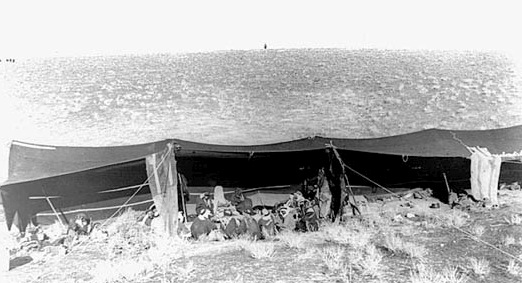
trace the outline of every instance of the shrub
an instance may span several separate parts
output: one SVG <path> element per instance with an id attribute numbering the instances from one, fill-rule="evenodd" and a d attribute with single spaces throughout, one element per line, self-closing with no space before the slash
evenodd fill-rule
<path id="1" fill-rule="evenodd" d="M 517 276 L 517 277 L 522 275 L 522 268 L 515 260 L 511 259 L 508 264 L 507 269 L 508 273 L 512 275 Z"/>
<path id="2" fill-rule="evenodd" d="M 395 234 L 386 234 L 384 240 L 384 248 L 397 255 L 403 254 L 415 259 L 423 260 L 427 253 L 428 253 L 427 249 L 423 246 L 418 244 L 408 242 L 404 242 L 402 238 Z"/>
<path id="3" fill-rule="evenodd" d="M 477 275 L 482 276 L 486 275 L 490 272 L 490 268 L 489 263 L 485 258 L 479 259 L 474 257 L 470 257 L 469 260 L 471 270 Z"/>
<path id="4" fill-rule="evenodd" d="M 520 215 L 516 214 L 511 214 L 509 218 L 504 218 L 507 223 L 507 224 L 512 225 L 518 225 L 522 224 L 522 217 Z"/>
<path id="5" fill-rule="evenodd" d="M 422 245 L 417 244 L 413 243 L 406 242 L 403 244 L 403 248 L 402 251 L 407 255 L 412 258 L 417 258 L 415 259 L 423 260 L 429 251 Z"/>
<path id="6" fill-rule="evenodd" d="M 372 238 L 373 234 L 370 228 L 364 226 L 357 222 L 349 222 L 343 225 L 333 224 L 326 225 L 322 228 L 321 232 L 326 241 L 344 245 L 348 245 L 356 249 L 364 249 L 368 244 Z"/>
<path id="7" fill-rule="evenodd" d="M 485 227 L 481 225 L 474 225 L 471 229 L 471 233 L 474 235 L 479 238 L 483 235 L 485 231 Z"/>
<path id="8" fill-rule="evenodd" d="M 288 247 L 293 248 L 301 249 L 305 247 L 306 243 L 306 235 L 298 233 L 298 232 L 285 231 L 276 236 L 276 238 L 277 238 Z"/>
<path id="9" fill-rule="evenodd" d="M 458 210 L 452 210 L 451 213 L 445 214 L 442 220 L 444 225 L 448 226 L 461 227 L 466 224 L 466 223 L 470 216 L 466 213 L 462 211 Z"/>
<path id="10" fill-rule="evenodd" d="M 162 237 L 158 235 L 149 235 L 151 242 L 151 246 L 146 255 L 155 262 L 165 262 L 167 263 L 180 258 L 185 257 L 186 252 L 192 249 L 192 244 L 188 240 L 176 238 Z"/>
<path id="11" fill-rule="evenodd" d="M 502 237 L 501 241 L 503 245 L 507 246 L 514 245 L 515 243 L 515 238 L 511 235 L 507 235 L 503 237 Z"/>
<path id="12" fill-rule="evenodd" d="M 395 254 L 399 254 L 403 249 L 404 245 L 402 238 L 401 238 L 395 234 L 389 233 L 390 234 L 385 234 L 384 241 L 384 248 Z"/>
<path id="13" fill-rule="evenodd" d="M 106 227 L 109 234 L 107 251 L 110 257 L 121 256 L 134 256 L 139 255 L 153 246 L 154 242 L 150 228 L 139 224 L 138 219 L 141 214 L 130 209 L 128 209 L 121 215 L 113 219 L 111 223 Z"/>
<path id="14" fill-rule="evenodd" d="M 347 265 L 344 261 L 344 259 L 345 249 L 340 246 L 335 246 L 331 247 L 328 247 L 322 250 L 321 256 L 323 261 L 331 272 L 338 273 L 342 272 L 347 269 Z"/>
<path id="15" fill-rule="evenodd" d="M 297 258 L 299 260 L 304 260 L 315 259 L 320 252 L 321 251 L 317 248 L 313 247 L 312 248 L 308 248 L 303 251 L 305 252 L 302 252 L 298 253 Z"/>
<path id="16" fill-rule="evenodd" d="M 251 257 L 257 259 L 270 258 L 274 256 L 275 252 L 275 244 L 271 242 L 259 242 L 249 241 L 245 241 L 240 244 L 243 249 L 249 252 Z"/>
<path id="17" fill-rule="evenodd" d="M 368 275 L 374 277 L 381 277 L 384 268 L 381 263 L 383 257 L 381 253 L 377 249 L 373 244 L 366 246 L 364 257 L 358 263 L 364 275 Z"/>
<path id="18" fill-rule="evenodd" d="M 459 272 L 457 268 L 446 268 L 441 271 L 437 271 L 428 267 L 424 264 L 418 264 L 410 274 L 410 279 L 411 283 L 461 283 L 466 282 L 467 278 Z"/>

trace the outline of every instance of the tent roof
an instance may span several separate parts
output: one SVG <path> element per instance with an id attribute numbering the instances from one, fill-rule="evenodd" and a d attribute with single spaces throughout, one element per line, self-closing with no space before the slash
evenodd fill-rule
<path id="1" fill-rule="evenodd" d="M 187 155 L 196 154 L 200 155 L 211 154 L 215 155 L 268 153 L 308 151 L 325 149 L 326 145 L 331 143 L 341 150 L 346 150 L 385 154 L 427 157 L 469 157 L 470 153 L 465 146 L 475 146 L 486 147 L 493 154 L 509 153 L 522 150 L 522 125 L 502 129 L 469 131 L 461 130 L 456 131 L 450 130 L 431 129 L 412 133 L 388 137 L 365 139 L 346 139 L 319 137 L 314 137 L 279 143 L 260 145 L 221 145 L 200 143 L 181 140 L 171 139 L 150 143 L 126 146 L 102 147 L 74 147 L 39 145 L 15 141 L 11 144 L 9 164 L 9 175 L 6 184 L 23 182 L 71 173 L 94 168 L 136 160 L 165 149 L 167 143 L 172 142 L 181 146 L 180 155 Z"/>

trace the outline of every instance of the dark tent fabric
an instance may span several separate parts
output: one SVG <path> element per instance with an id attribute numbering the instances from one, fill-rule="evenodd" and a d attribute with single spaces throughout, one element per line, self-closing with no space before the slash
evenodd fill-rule
<path id="1" fill-rule="evenodd" d="M 146 156 L 164 151 L 168 143 L 175 144 L 178 171 L 187 177 L 189 188 L 210 188 L 217 184 L 230 188 L 236 187 L 249 188 L 284 185 L 299 185 L 308 171 L 327 166 L 331 162 L 325 150 L 329 145 L 335 146 L 346 164 L 371 179 L 389 187 L 438 186 L 443 185 L 442 173 L 447 174 L 451 186 L 469 186 L 469 152 L 464 145 L 486 147 L 493 154 L 519 152 L 522 148 L 522 125 L 509 128 L 479 131 L 456 131 L 433 129 L 402 135 L 370 139 L 346 139 L 315 137 L 273 144 L 245 146 L 207 144 L 174 139 L 169 139 L 152 143 L 127 146 L 101 147 L 74 147 L 39 145 L 14 141 L 10 148 L 8 180 L 0 187 L 7 223 L 10 228 L 16 212 L 21 222 L 17 225 L 25 227 L 32 216 L 41 211 L 48 210 L 49 206 L 45 199 L 34 199 L 34 197 L 52 196 L 57 209 L 130 196 L 135 190 L 126 188 L 135 188 L 147 181 Z M 503 166 L 503 174 L 511 180 L 518 180 L 521 175 L 520 163 Z M 350 182 L 354 184 L 373 185 L 358 174 L 348 171 Z M 151 193 L 146 183 L 141 193 Z"/>

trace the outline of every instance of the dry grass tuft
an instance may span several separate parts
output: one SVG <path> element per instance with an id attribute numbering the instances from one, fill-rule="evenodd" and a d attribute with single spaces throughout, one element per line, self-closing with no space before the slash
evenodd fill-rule
<path id="1" fill-rule="evenodd" d="M 193 261 L 188 261 L 185 266 L 176 265 L 175 269 L 171 269 L 175 275 L 172 279 L 171 277 L 171 282 L 190 282 L 193 275 L 196 269 L 194 265 Z M 167 276 L 163 277 L 167 279 Z"/>
<path id="2" fill-rule="evenodd" d="M 321 252 L 318 248 L 314 247 L 311 247 L 306 249 L 305 248 L 304 252 L 299 252 L 297 256 L 298 261 L 299 260 L 303 260 L 304 261 L 317 258 L 317 255 L 321 253 Z"/>
<path id="3" fill-rule="evenodd" d="M 470 267 L 471 269 L 476 275 L 483 276 L 487 275 L 490 271 L 490 265 L 488 260 L 484 259 L 485 258 L 479 259 L 474 257 L 470 257 L 472 258 L 469 258 Z"/>
<path id="4" fill-rule="evenodd" d="M 343 225 L 333 224 L 335 223 L 328 224 L 323 226 L 319 233 L 320 236 L 324 238 L 327 242 L 331 242 L 343 245 L 348 245 L 356 249 L 363 249 L 369 244 L 374 232 L 371 229 L 360 224 L 360 222 L 348 222 Z"/>
<path id="5" fill-rule="evenodd" d="M 507 268 L 507 272 L 512 275 L 518 277 L 522 275 L 522 268 L 515 260 L 511 259 L 508 264 Z"/>
<path id="6" fill-rule="evenodd" d="M 287 247 L 292 248 L 302 249 L 306 247 L 306 234 L 290 231 L 286 231 L 277 235 L 276 238 L 278 239 L 287 246 Z"/>
<path id="7" fill-rule="evenodd" d="M 385 267 L 381 263 L 383 256 L 374 245 L 368 245 L 365 250 L 364 256 L 358 263 L 363 275 L 368 275 L 375 278 L 383 276 L 382 275 Z"/>
<path id="8" fill-rule="evenodd" d="M 507 235 L 501 238 L 501 242 L 504 246 L 508 246 L 516 244 L 515 243 L 515 238 L 511 235 Z"/>
<path id="9" fill-rule="evenodd" d="M 403 249 L 404 245 L 404 242 L 401 237 L 400 237 L 395 234 L 389 233 L 391 234 L 385 234 L 384 241 L 384 248 L 385 248 L 389 251 L 395 254 L 399 254 Z"/>
<path id="10" fill-rule="evenodd" d="M 162 262 L 167 263 L 173 260 L 181 258 L 186 256 L 186 252 L 192 249 L 193 244 L 188 241 L 184 239 L 163 237 L 158 235 L 151 235 L 152 247 L 147 251 L 146 255 L 154 262 Z"/>
<path id="11" fill-rule="evenodd" d="M 414 269 L 410 274 L 410 282 L 413 283 L 462 283 L 466 282 L 467 278 L 463 275 L 459 273 L 457 268 L 445 268 L 440 272 L 435 270 L 428 267 L 424 264 L 417 264 Z"/>
<path id="12" fill-rule="evenodd" d="M 415 243 L 405 242 L 402 238 L 395 234 L 385 234 L 383 247 L 393 253 L 397 255 L 402 255 L 400 254 L 406 255 L 412 258 L 423 260 L 429 251 L 423 246 Z"/>
<path id="13" fill-rule="evenodd" d="M 405 242 L 403 245 L 403 252 L 410 257 L 413 258 L 420 260 L 424 260 L 424 259 L 428 253 L 428 250 L 422 245 L 409 242 Z"/>
<path id="14" fill-rule="evenodd" d="M 507 224 L 512 225 L 521 225 L 522 223 L 522 217 L 518 214 L 511 214 L 509 218 L 504 218 L 507 223 Z"/>
<path id="15" fill-rule="evenodd" d="M 450 227 L 452 226 L 456 227 L 460 227 L 464 226 L 470 217 L 469 214 L 466 213 L 460 210 L 452 210 L 449 214 L 444 214 L 441 220 L 443 222 L 442 225 L 446 227 Z"/>
<path id="16" fill-rule="evenodd" d="M 242 249 L 248 251 L 251 257 L 257 259 L 271 258 L 274 256 L 275 252 L 275 244 L 272 242 L 260 242 L 245 240 L 238 240 L 240 245 Z"/>
<path id="17" fill-rule="evenodd" d="M 109 233 L 107 250 L 109 257 L 126 256 L 136 256 L 151 248 L 154 244 L 154 242 L 150 228 L 139 224 L 138 220 L 141 214 L 128 208 L 123 214 L 115 218 L 107 227 L 107 232 Z"/>
<path id="18" fill-rule="evenodd" d="M 481 225 L 474 225 L 471 229 L 471 233 L 475 236 L 479 238 L 483 235 L 485 231 L 485 227 Z"/>
<path id="19" fill-rule="evenodd" d="M 326 265 L 329 270 L 334 273 L 341 273 L 347 269 L 347 263 L 344 262 L 344 259 L 346 251 L 344 247 L 338 246 L 330 246 L 322 250 L 321 257 L 323 261 Z"/>

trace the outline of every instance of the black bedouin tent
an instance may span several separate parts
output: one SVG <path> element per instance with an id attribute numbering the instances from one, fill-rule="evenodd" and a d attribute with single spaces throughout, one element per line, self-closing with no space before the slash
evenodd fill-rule
<path id="1" fill-rule="evenodd" d="M 138 187 L 142 187 L 140 194 L 150 196 L 149 180 L 151 175 L 147 173 L 147 159 L 163 152 L 169 143 L 174 145 L 178 171 L 187 178 L 190 192 L 197 192 L 218 185 L 228 188 L 240 187 L 244 189 L 268 187 L 272 189 L 293 187 L 298 188 L 308 172 L 315 172 L 319 168 L 327 168 L 327 176 L 332 183 L 334 197 L 340 196 L 341 176 L 341 167 L 331 149 L 335 148 L 346 165 L 353 169 L 346 172 L 352 185 L 373 185 L 369 179 L 389 188 L 429 187 L 442 195 L 446 193 L 443 172 L 447 177 L 451 188 L 470 188 L 470 152 L 467 147 L 484 146 L 493 154 L 520 152 L 522 148 L 522 125 L 503 129 L 468 131 L 459 131 L 432 129 L 408 134 L 373 139 L 346 139 L 315 137 L 286 142 L 262 145 L 242 146 L 208 144 L 172 139 L 138 145 L 107 147 L 72 147 L 39 145 L 13 141 L 10 148 L 8 179 L 0 188 L 7 225 L 11 228 L 16 214 L 19 228 L 24 228 L 38 212 L 49 210 L 49 199 L 58 210 L 127 197 L 133 194 Z M 520 181 L 522 177 L 522 163 L 516 161 L 502 164 L 500 180 L 504 182 Z"/>

